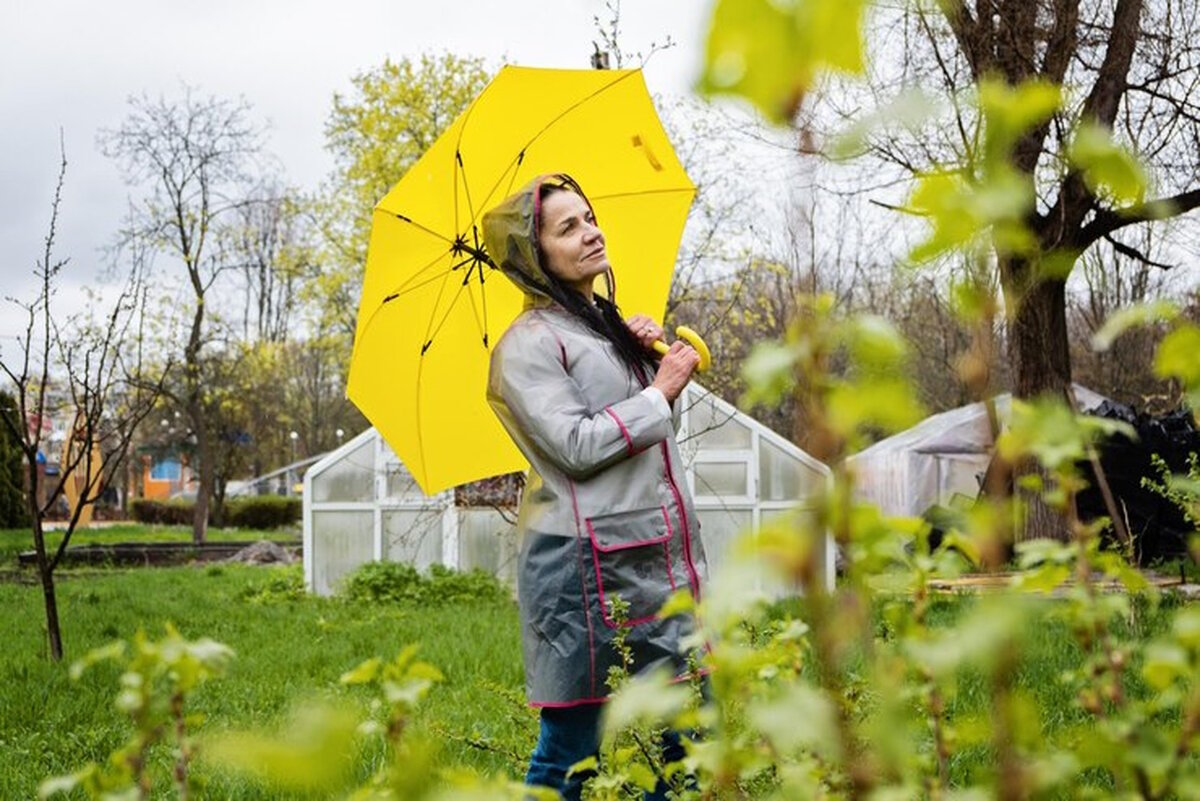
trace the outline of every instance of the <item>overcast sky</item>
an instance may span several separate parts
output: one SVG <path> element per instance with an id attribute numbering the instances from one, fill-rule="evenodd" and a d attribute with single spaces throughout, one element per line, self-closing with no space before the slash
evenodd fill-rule
<path id="1" fill-rule="evenodd" d="M 96 132 L 120 125 L 129 95 L 142 94 L 178 96 L 183 83 L 220 97 L 247 99 L 256 119 L 269 125 L 268 150 L 279 158 L 289 183 L 311 189 L 332 165 L 323 148 L 322 130 L 334 92 L 350 90 L 350 76 L 393 58 L 445 51 L 534 66 L 586 68 L 596 32 L 592 17 L 609 18 L 603 0 L 288 0 L 210 0 L 202 4 L 163 0 L 0 0 L 0 296 L 31 297 L 31 271 L 42 250 L 59 163 L 59 129 L 64 134 L 68 167 L 59 223 L 57 255 L 70 258 L 70 284 L 94 281 L 103 246 L 111 242 L 130 197 L 114 163 L 97 152 Z M 626 51 L 644 50 L 669 34 L 677 46 L 654 55 L 644 70 L 652 93 L 686 94 L 699 67 L 709 3 L 704 0 L 624 0 L 620 30 Z M 0 306 L 0 348 L 17 330 L 17 311 L 6 302 Z M 66 293 L 69 306 L 80 295 L 72 285 Z"/>

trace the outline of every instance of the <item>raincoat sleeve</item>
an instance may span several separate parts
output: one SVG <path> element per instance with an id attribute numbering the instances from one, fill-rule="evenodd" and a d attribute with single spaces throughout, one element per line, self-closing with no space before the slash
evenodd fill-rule
<path id="1" fill-rule="evenodd" d="M 555 335 L 543 325 L 509 331 L 493 353 L 489 378 L 488 399 L 503 424 L 519 445 L 531 444 L 564 473 L 575 479 L 584 479 L 673 435 L 674 431 L 672 416 L 666 413 L 649 398 L 640 393 L 592 412 L 578 384 L 568 371 L 562 349 Z"/>

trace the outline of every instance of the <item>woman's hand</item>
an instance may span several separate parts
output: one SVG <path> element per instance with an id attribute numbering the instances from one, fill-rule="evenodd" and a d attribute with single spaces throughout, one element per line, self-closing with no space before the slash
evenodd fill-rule
<path id="1" fill-rule="evenodd" d="M 630 317 L 626 320 L 626 324 L 635 338 L 647 350 L 653 349 L 654 342 L 664 340 L 664 331 L 649 316 L 638 314 Z"/>
<path id="2" fill-rule="evenodd" d="M 669 403 L 673 403 L 689 381 L 700 360 L 698 352 L 682 340 L 676 340 L 661 360 L 652 385 L 660 390 Z"/>

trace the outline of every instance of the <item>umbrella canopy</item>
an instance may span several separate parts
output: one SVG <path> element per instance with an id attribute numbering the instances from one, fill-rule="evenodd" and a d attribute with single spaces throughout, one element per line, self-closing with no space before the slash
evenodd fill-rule
<path id="1" fill-rule="evenodd" d="M 375 207 L 347 392 L 429 494 L 477 479 L 528 467 L 488 406 L 485 397 L 490 348 L 523 307 L 523 294 L 497 270 L 485 250 L 479 223 L 482 214 L 539 174 L 566 172 L 576 179 L 588 196 L 605 237 L 622 311 L 662 318 L 681 235 L 695 189 L 675 155 L 655 111 L 640 70 L 554 70 L 506 66 Z"/>

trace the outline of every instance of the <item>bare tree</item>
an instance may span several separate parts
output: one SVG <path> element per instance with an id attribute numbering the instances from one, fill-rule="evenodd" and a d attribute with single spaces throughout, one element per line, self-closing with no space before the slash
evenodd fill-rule
<path id="1" fill-rule="evenodd" d="M 154 406 L 162 387 L 163 375 L 148 380 L 143 373 L 142 329 L 146 299 L 143 259 L 135 256 L 125 282 L 107 314 L 100 318 L 79 315 L 65 320 L 54 309 L 54 298 L 66 260 L 56 259 L 53 252 L 67 161 L 64 150 L 43 253 L 33 272 L 38 280 L 37 296 L 31 303 L 8 299 L 20 308 L 26 321 L 14 358 L 0 352 L 0 368 L 14 386 L 19 418 L 10 435 L 19 444 L 27 474 L 27 497 L 39 578 L 42 586 L 50 656 L 57 662 L 64 656 L 53 576 L 83 515 L 114 476 L 125 457 L 138 424 Z M 59 414 L 73 418 L 58 478 L 43 488 L 38 456 L 44 444 L 42 421 Z M 66 494 L 74 497 L 64 534 L 52 554 L 46 542 L 45 521 Z M 5 426 L 14 427 L 11 415 L 1 415 Z"/>
<path id="2" fill-rule="evenodd" d="M 218 247 L 209 248 L 222 224 L 232 224 L 231 216 L 254 201 L 248 195 L 255 183 L 250 172 L 261 153 L 260 132 L 248 120 L 249 104 L 196 96 L 188 87 L 180 100 L 130 98 L 129 113 L 119 128 L 102 132 L 99 140 L 104 153 L 120 163 L 129 182 L 148 188 L 142 203 L 134 209 L 122 238 L 125 243 L 140 242 L 173 258 L 181 271 L 192 302 L 190 323 L 182 350 L 182 389 L 178 399 L 196 439 L 196 455 L 200 476 L 193 521 L 193 536 L 196 543 L 205 542 L 214 479 L 213 432 L 202 369 L 206 330 L 211 315 L 208 302 L 219 275 L 230 266 Z"/>
<path id="3" fill-rule="evenodd" d="M 243 299 L 242 340 L 249 342 L 283 342 L 291 338 L 300 300 L 299 295 L 303 282 L 317 272 L 311 243 L 305 240 L 305 218 L 301 216 L 293 199 L 299 195 L 271 179 L 256 190 L 254 201 L 241 204 L 231 224 L 222 228 L 220 261 L 235 270 L 241 283 L 237 290 Z"/>
<path id="4" fill-rule="evenodd" d="M 1120 402 L 1163 412 L 1176 406 L 1181 398 L 1166 383 L 1152 374 L 1153 356 L 1158 343 L 1166 332 L 1165 326 L 1139 326 L 1126 332 L 1101 353 L 1089 346 L 1093 336 L 1114 313 L 1129 305 L 1169 298 L 1176 294 L 1171 278 L 1178 275 L 1118 253 L 1108 254 L 1092 251 L 1083 256 L 1076 276 L 1082 285 L 1068 294 L 1068 324 L 1072 333 L 1072 359 L 1074 376 L 1080 383 L 1099 390 Z M 1154 229 L 1148 228 L 1143 233 L 1141 251 L 1151 252 Z"/>

